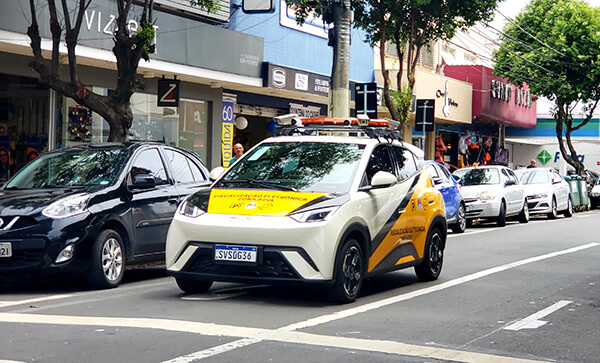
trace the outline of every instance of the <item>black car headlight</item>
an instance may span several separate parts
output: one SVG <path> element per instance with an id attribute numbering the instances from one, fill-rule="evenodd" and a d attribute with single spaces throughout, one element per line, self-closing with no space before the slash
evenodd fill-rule
<path id="1" fill-rule="evenodd" d="M 190 202 L 186 199 L 180 205 L 178 209 L 178 213 L 185 216 L 195 218 L 205 213 L 205 211 L 196 206 Z"/>
<path id="2" fill-rule="evenodd" d="M 87 204 L 91 196 L 87 194 L 78 194 L 66 197 L 54 202 L 42 210 L 42 214 L 47 217 L 57 219 L 69 217 L 76 215 L 81 214 L 87 211 Z"/>
<path id="3" fill-rule="evenodd" d="M 330 219 L 333 215 L 339 208 L 339 206 L 332 206 L 295 213 L 288 215 L 295 220 L 302 223 L 307 222 L 315 222 L 326 221 Z"/>

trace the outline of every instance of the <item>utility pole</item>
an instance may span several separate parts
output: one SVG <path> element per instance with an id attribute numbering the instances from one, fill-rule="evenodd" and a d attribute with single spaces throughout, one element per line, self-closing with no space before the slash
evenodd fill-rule
<path id="1" fill-rule="evenodd" d="M 350 0 L 328 0 L 329 11 L 334 24 L 333 31 L 330 31 L 329 45 L 333 46 L 332 84 L 330 88 L 329 99 L 329 106 L 328 115 L 334 117 L 349 117 L 350 113 L 349 63 L 350 58 L 351 16 Z"/>

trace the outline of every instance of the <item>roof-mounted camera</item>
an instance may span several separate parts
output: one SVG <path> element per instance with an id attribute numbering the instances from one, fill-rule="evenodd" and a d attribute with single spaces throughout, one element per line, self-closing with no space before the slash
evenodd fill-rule
<path id="1" fill-rule="evenodd" d="M 302 122 L 300 117 L 299 115 L 294 113 L 295 114 L 288 114 L 277 116 L 276 116 L 272 119 L 280 126 L 294 126 L 298 127 L 302 126 Z"/>

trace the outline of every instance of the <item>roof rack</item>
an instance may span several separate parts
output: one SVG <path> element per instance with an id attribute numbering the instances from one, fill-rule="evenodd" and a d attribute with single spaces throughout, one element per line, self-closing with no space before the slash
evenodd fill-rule
<path id="1" fill-rule="evenodd" d="M 370 119 L 365 115 L 359 115 L 355 118 L 326 117 L 306 118 L 301 118 L 296 114 L 289 114 L 276 117 L 274 119 L 278 124 L 274 132 L 274 136 L 315 135 L 344 136 L 378 138 L 383 138 L 389 141 L 397 140 L 402 141 L 402 136 L 400 132 L 397 128 L 399 122 L 389 119 Z"/>

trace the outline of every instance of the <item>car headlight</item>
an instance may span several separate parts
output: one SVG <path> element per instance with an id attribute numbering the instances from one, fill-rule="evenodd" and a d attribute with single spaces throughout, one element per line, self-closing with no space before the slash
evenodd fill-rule
<path id="1" fill-rule="evenodd" d="M 332 207 L 328 207 L 316 209 L 308 211 L 291 214 L 290 213 L 290 217 L 299 222 L 316 222 L 325 221 L 329 220 L 334 213 L 339 209 L 339 206 L 334 206 Z"/>
<path id="2" fill-rule="evenodd" d="M 600 196 L 600 192 L 593 192 L 589 195 L 593 197 L 598 197 Z"/>
<path id="3" fill-rule="evenodd" d="M 546 194 L 535 194 L 530 196 L 529 195 L 528 199 L 539 199 L 546 198 L 549 196 Z"/>
<path id="4" fill-rule="evenodd" d="M 57 219 L 69 217 L 83 213 L 87 211 L 87 204 L 91 196 L 87 194 L 77 194 L 67 197 L 63 198 L 51 204 L 45 208 L 42 212 L 43 215 L 49 218 L 53 218 Z"/>
<path id="5" fill-rule="evenodd" d="M 205 213 L 206 212 L 191 203 L 187 200 L 184 200 L 180 205 L 178 209 L 179 214 L 189 217 L 195 218 Z"/>
<path id="6" fill-rule="evenodd" d="M 496 195 L 490 192 L 486 191 L 485 191 L 481 193 L 479 197 L 480 200 L 491 200 L 495 199 Z"/>

